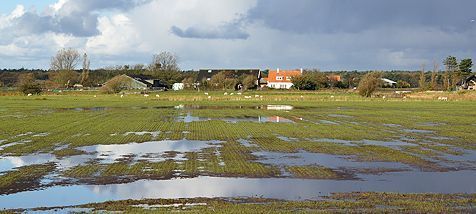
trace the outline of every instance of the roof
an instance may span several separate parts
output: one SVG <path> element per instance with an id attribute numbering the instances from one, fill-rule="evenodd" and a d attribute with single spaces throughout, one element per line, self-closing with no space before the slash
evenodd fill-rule
<path id="1" fill-rule="evenodd" d="M 279 69 L 275 70 L 270 70 L 268 76 L 268 82 L 291 82 L 291 78 L 293 77 L 302 75 L 302 71 L 301 69 L 293 70 L 282 70 Z M 282 77 L 282 78 L 278 80 L 277 77 Z"/>
<path id="2" fill-rule="evenodd" d="M 389 84 L 396 84 L 398 83 L 394 81 L 386 78 L 382 78 L 380 79 Z"/>
<path id="3" fill-rule="evenodd" d="M 215 75 L 221 72 L 225 72 L 227 78 L 237 78 L 243 75 L 251 75 L 255 76 L 259 79 L 261 78 L 261 74 L 260 69 L 200 69 L 199 72 L 197 79 L 198 82 L 205 80 L 210 79 Z"/>

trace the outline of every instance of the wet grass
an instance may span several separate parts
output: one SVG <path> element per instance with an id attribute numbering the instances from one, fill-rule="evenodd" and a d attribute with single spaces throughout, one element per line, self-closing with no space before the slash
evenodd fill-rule
<path id="1" fill-rule="evenodd" d="M 219 147 L 207 148 L 197 152 L 185 153 L 185 160 L 154 163 L 132 163 L 125 160 L 110 164 L 91 163 L 75 167 L 61 173 L 67 177 L 84 179 L 91 178 L 131 177 L 138 178 L 144 177 L 167 178 L 175 171 L 179 171 L 181 177 L 193 177 L 202 175 L 238 177 L 280 177 L 280 169 L 275 166 L 258 163 L 253 151 L 292 153 L 302 151 L 345 156 L 360 161 L 378 161 L 403 163 L 427 171 L 443 171 L 442 166 L 428 160 L 439 153 L 458 155 L 463 153 L 457 149 L 476 150 L 476 132 L 474 104 L 469 101 L 444 102 L 394 99 L 364 99 L 348 93 L 270 92 L 247 92 L 241 96 L 224 96 L 222 92 L 211 92 L 212 100 L 202 93 L 192 92 L 171 92 L 161 93 L 159 99 L 152 94 L 149 99 L 141 95 L 127 95 L 123 98 L 112 95 L 75 94 L 34 97 L 14 96 L 0 98 L 0 147 L 0 156 L 11 155 L 16 156 L 39 153 L 51 153 L 60 159 L 85 153 L 77 148 L 84 146 L 136 143 L 169 139 L 174 140 L 219 140 L 225 142 Z M 325 138 L 352 141 L 370 140 L 391 141 L 403 138 L 409 139 L 415 146 L 397 149 L 382 145 L 371 145 L 359 144 L 351 146 L 332 142 L 316 142 L 312 140 Z M 280 116 L 294 121 L 294 123 L 270 123 L 246 122 L 230 123 L 219 118 L 242 118 L 259 116 Z M 188 114 L 217 119 L 212 121 L 178 122 L 175 118 Z M 294 106 L 294 110 L 286 111 L 256 109 L 255 106 L 277 105 L 281 104 Z M 213 106 L 213 109 L 182 109 L 173 107 L 184 104 L 190 105 Z M 255 146 L 249 148 L 238 143 L 238 139 L 247 139 Z M 130 134 L 130 132 L 158 132 L 157 136 L 150 134 Z M 284 141 L 276 136 L 295 138 L 295 142 Z M 408 132 L 404 129 L 431 131 L 427 132 Z M 308 167 L 309 175 L 318 170 Z M 167 153 L 165 159 L 171 158 L 175 154 Z M 245 95 L 254 97 L 244 100 Z M 254 98 L 255 93 L 263 98 Z M 383 124 L 396 124 L 387 127 Z M 430 137 L 447 137 L 434 139 Z"/>
<path id="2" fill-rule="evenodd" d="M 33 165 L 21 167 L 11 171 L 9 171 L 1 175 L 0 176 L 0 194 L 9 194 L 37 188 L 41 186 L 40 180 L 46 175 L 52 172 L 56 168 L 55 164 L 51 164 L 37 165 Z"/>
<path id="3" fill-rule="evenodd" d="M 288 201 L 260 198 L 206 198 L 184 199 L 155 199 L 135 200 L 113 201 L 103 203 L 89 204 L 66 208 L 73 209 L 87 208 L 95 212 L 151 213 L 181 212 L 192 213 L 307 213 L 474 213 L 476 204 L 476 195 L 472 194 L 407 194 L 362 192 L 364 193 L 336 193 L 324 198 L 323 200 L 303 201 Z M 60 211 L 65 208 L 37 208 L 29 211 Z"/>
<path id="4" fill-rule="evenodd" d="M 101 184 L 120 183 L 142 179 L 168 179 L 173 177 L 174 171 L 176 168 L 176 163 L 173 161 L 165 161 L 156 163 L 142 162 L 132 164 L 125 162 L 120 162 L 109 164 L 92 164 L 76 166 L 64 172 L 62 175 L 67 177 L 78 179 L 80 183 Z"/>
<path id="5" fill-rule="evenodd" d="M 343 179 L 349 179 L 351 176 L 341 172 L 328 168 L 320 166 L 288 166 L 290 167 L 286 167 L 286 170 L 290 172 L 294 177 L 308 179 L 330 179 L 334 180 Z"/>

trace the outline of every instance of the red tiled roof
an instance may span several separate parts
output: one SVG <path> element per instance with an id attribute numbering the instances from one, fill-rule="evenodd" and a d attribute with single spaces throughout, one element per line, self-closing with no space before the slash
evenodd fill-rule
<path id="1" fill-rule="evenodd" d="M 302 74 L 301 70 L 270 70 L 268 76 L 268 82 L 291 82 L 292 77 L 302 75 Z M 277 77 L 282 77 L 282 79 L 278 80 L 277 81 Z"/>

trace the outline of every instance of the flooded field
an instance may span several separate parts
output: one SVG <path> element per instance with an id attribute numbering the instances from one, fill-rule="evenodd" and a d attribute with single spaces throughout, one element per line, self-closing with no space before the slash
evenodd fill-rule
<path id="1" fill-rule="evenodd" d="M 392 102 L 284 102 L 256 101 L 244 104 L 237 102 L 163 102 L 159 100 L 129 101 L 109 99 L 89 105 L 90 99 L 78 97 L 73 101 L 51 100 L 50 104 L 41 100 L 21 101 L 32 102 L 21 109 L 8 100 L 0 100 L 5 107 L 0 113 L 0 207 L 6 209 L 74 206 L 83 204 L 132 199 L 146 199 L 247 198 L 261 198 L 290 201 L 323 200 L 335 193 L 370 192 L 465 194 L 476 194 L 476 145 L 474 141 L 476 127 L 470 118 L 474 118 L 473 104 L 463 102 L 456 104 L 429 102 L 402 103 Z M 458 113 L 448 114 L 451 109 L 458 109 Z"/>

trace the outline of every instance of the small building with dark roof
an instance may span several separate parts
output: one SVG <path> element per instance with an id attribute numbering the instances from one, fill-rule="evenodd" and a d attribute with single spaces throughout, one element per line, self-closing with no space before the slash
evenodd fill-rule
<path id="1" fill-rule="evenodd" d="M 463 79 L 459 85 L 460 86 L 459 88 L 463 90 L 476 90 L 476 75 L 471 75 Z"/>
<path id="2" fill-rule="evenodd" d="M 221 72 L 224 72 L 227 78 L 232 78 L 236 79 L 243 75 L 251 75 L 256 76 L 259 81 L 261 78 L 261 73 L 260 69 L 200 69 L 197 77 L 197 81 L 196 82 L 210 81 L 213 76 Z"/>

